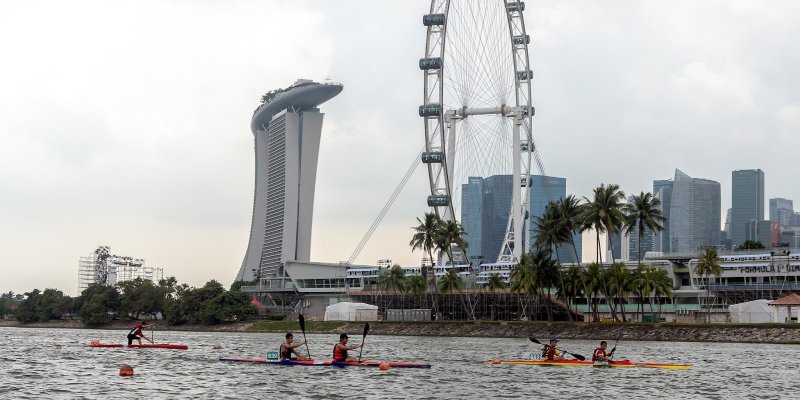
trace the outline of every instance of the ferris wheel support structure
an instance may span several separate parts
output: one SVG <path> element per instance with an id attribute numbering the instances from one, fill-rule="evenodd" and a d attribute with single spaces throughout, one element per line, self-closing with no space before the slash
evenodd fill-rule
<path id="1" fill-rule="evenodd" d="M 464 86 L 445 73 L 450 66 L 446 62 L 455 60 L 446 53 L 448 41 L 448 22 L 455 3 L 470 5 L 469 1 L 447 0 L 432 0 L 429 14 L 423 16 L 423 23 L 427 28 L 425 58 L 420 59 L 419 66 L 424 73 L 424 102 L 419 108 L 419 115 L 424 119 L 426 148 L 422 155 L 422 162 L 427 165 L 431 193 L 427 202 L 443 220 L 456 220 L 456 211 L 453 204 L 457 173 L 456 166 L 460 147 L 457 126 L 470 117 L 490 115 L 503 117 L 511 121 L 510 144 L 511 163 L 510 170 L 512 191 L 507 224 L 500 252 L 497 256 L 497 262 L 517 262 L 524 250 L 524 243 L 528 228 L 527 215 L 532 155 L 535 150 L 532 137 L 532 118 L 534 114 L 531 93 L 532 71 L 530 67 L 528 46 L 530 39 L 526 32 L 523 14 L 525 3 L 518 0 L 494 0 L 502 4 L 508 26 L 496 29 L 507 29 L 508 37 L 507 48 L 498 51 L 510 51 L 513 68 L 513 78 L 506 77 L 513 85 L 513 98 L 498 100 L 493 107 L 469 107 L 463 104 L 453 108 L 445 98 L 446 94 Z M 475 70 L 491 73 L 491 69 L 482 67 Z M 496 71 L 501 75 L 509 71 Z M 459 13 L 467 13 L 457 9 Z M 461 49 L 454 50 L 463 53 Z"/>

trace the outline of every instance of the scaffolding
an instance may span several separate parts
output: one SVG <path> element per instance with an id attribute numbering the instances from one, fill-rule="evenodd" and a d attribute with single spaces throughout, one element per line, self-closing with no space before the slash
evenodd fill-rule
<path id="1" fill-rule="evenodd" d="M 79 258 L 79 269 L 78 274 L 79 278 L 78 293 L 81 293 L 92 284 L 100 284 L 112 286 L 124 281 L 134 280 L 139 278 L 157 283 L 164 277 L 162 268 L 151 267 L 145 266 L 145 259 L 123 256 L 111 255 L 109 246 L 99 246 L 93 253 L 88 256 Z"/>

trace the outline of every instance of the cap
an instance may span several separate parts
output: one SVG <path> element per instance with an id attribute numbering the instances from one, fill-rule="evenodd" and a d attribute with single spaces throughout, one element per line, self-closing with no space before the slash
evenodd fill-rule
<path id="1" fill-rule="evenodd" d="M 557 338 L 551 338 L 550 341 L 553 342 L 557 342 L 560 340 Z"/>
<path id="2" fill-rule="evenodd" d="M 340 336 L 340 340 L 347 338 L 349 338 L 347 334 L 342 333 Z"/>

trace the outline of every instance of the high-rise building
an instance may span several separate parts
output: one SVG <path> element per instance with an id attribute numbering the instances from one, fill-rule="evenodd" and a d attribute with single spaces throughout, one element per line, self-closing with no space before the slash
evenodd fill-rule
<path id="1" fill-rule="evenodd" d="M 764 184 L 765 176 L 763 171 L 759 169 L 752 169 L 750 170 L 736 170 L 732 172 L 732 203 L 731 224 L 729 233 L 733 246 L 741 245 L 747 238 L 748 224 L 753 221 L 759 221 L 764 220 Z"/>
<path id="2" fill-rule="evenodd" d="M 672 197 L 673 184 L 673 180 L 653 180 L 653 195 L 660 199 L 661 203 L 660 207 L 662 214 L 667 220 L 664 224 L 664 230 L 655 233 L 653 250 L 659 252 L 670 253 L 670 236 L 669 225 L 671 201 Z"/>
<path id="3" fill-rule="evenodd" d="M 779 222 L 767 220 L 760 221 L 752 221 L 748 223 L 746 236 L 746 240 L 762 242 L 760 243 L 767 248 L 771 248 L 774 246 L 778 246 L 781 241 L 781 231 Z"/>
<path id="4" fill-rule="evenodd" d="M 780 198 L 769 199 L 769 220 L 779 222 L 782 227 L 788 227 L 793 225 L 794 212 L 793 207 L 793 201 L 788 199 Z"/>
<path id="5" fill-rule="evenodd" d="M 327 83 L 322 84 L 307 80 L 299 80 L 287 88 L 268 92 L 262 99 L 262 104 L 255 110 L 251 122 L 251 130 L 254 136 L 255 150 L 255 190 L 249 244 L 241 267 L 236 277 L 237 280 L 249 280 L 279 276 L 286 261 L 309 261 L 316 174 L 323 115 L 317 107 L 340 93 L 343 88 L 341 84 Z"/>
<path id="6" fill-rule="evenodd" d="M 494 175 L 484 179 L 483 184 L 481 230 L 481 248 L 484 258 L 484 262 L 491 262 L 497 260 L 500 253 L 506 231 L 511 202 L 512 190 L 512 175 Z"/>
<path id="7" fill-rule="evenodd" d="M 720 183 L 705 179 L 693 178 L 676 168 L 674 178 L 672 182 L 669 212 L 665 231 L 669 232 L 668 252 L 679 253 L 691 253 L 708 246 L 716 246 L 720 244 L 721 202 Z"/>
<path id="8" fill-rule="evenodd" d="M 484 178 L 480 177 L 469 177 L 466 184 L 462 185 L 461 217 L 460 222 L 466 234 L 464 238 L 467 243 L 467 252 L 471 263 L 478 265 L 484 260 L 493 262 L 497 255 L 488 256 L 483 254 L 481 245 L 482 239 L 482 222 L 483 200 L 483 184 Z"/>
<path id="9" fill-rule="evenodd" d="M 462 185 L 461 217 L 460 221 L 467 234 L 465 238 L 468 244 L 467 252 L 471 260 L 478 259 L 482 262 L 495 262 L 500 252 L 506 230 L 512 192 L 512 175 L 495 175 L 486 178 L 476 177 L 469 177 L 466 184 Z M 566 179 L 562 178 L 538 175 L 531 175 L 529 210 L 530 233 L 524 242 L 526 253 L 536 241 L 535 223 L 536 217 L 541 217 L 547 204 L 551 201 L 557 201 L 566 197 Z M 575 263 L 575 249 L 565 243 L 559 251 L 560 262 L 565 263 Z M 582 251 L 581 235 L 576 233 L 573 238 L 580 259 Z"/>

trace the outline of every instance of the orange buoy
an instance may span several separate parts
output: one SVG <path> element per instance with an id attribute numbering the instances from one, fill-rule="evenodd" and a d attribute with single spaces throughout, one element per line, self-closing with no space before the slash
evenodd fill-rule
<path id="1" fill-rule="evenodd" d="M 120 367 L 119 374 L 121 376 L 133 376 L 134 372 L 133 368 L 130 365 L 124 364 Z"/>
<path id="2" fill-rule="evenodd" d="M 384 362 L 379 364 L 379 369 L 382 371 L 386 371 L 390 369 L 390 365 L 387 363 Z"/>
<path id="3" fill-rule="evenodd" d="M 493 364 L 501 364 L 501 360 L 497 359 L 494 359 L 490 362 Z"/>

